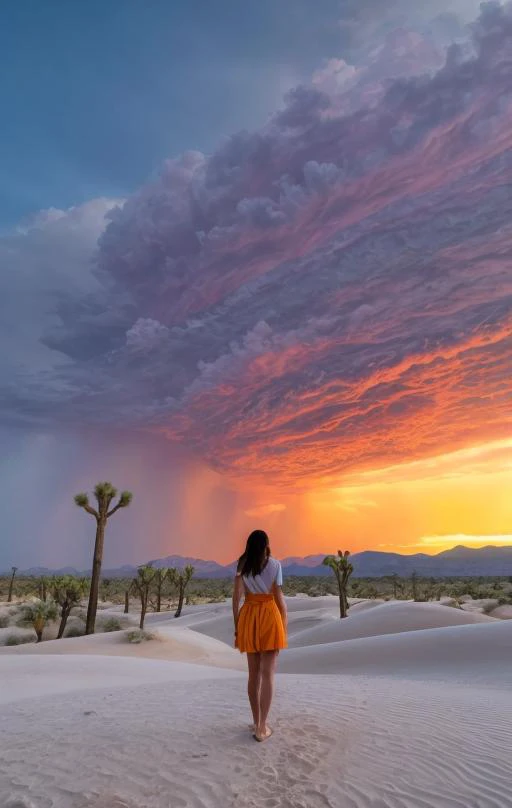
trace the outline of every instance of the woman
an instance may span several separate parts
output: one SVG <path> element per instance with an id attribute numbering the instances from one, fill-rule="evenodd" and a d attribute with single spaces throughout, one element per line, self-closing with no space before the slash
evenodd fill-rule
<path id="1" fill-rule="evenodd" d="M 282 571 L 280 562 L 271 557 L 268 535 L 260 529 L 252 532 L 248 538 L 245 551 L 238 562 L 233 595 L 233 613 L 235 625 L 235 648 L 247 653 L 249 674 L 248 694 L 254 722 L 253 727 L 255 739 L 261 743 L 272 735 L 272 729 L 266 724 L 273 696 L 275 666 L 279 651 L 287 646 L 286 636 L 287 618 L 286 604 L 282 592 Z M 243 596 L 245 600 L 240 610 L 240 603 Z"/>

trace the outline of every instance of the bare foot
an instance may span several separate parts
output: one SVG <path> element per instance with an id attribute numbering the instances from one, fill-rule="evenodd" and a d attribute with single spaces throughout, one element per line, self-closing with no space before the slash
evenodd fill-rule
<path id="1" fill-rule="evenodd" d="M 258 742 L 263 742 L 269 739 L 273 735 L 273 730 L 268 726 L 267 726 L 255 732 L 254 737 Z"/>

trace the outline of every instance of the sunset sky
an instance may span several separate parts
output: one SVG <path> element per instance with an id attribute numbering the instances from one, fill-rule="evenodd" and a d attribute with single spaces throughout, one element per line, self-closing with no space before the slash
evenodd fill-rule
<path id="1" fill-rule="evenodd" d="M 105 563 L 137 563 L 172 553 L 232 561 L 252 527 L 266 527 L 278 557 L 350 548 L 434 553 L 452 546 L 512 543 L 512 3 L 430 0 L 411 12 L 409 0 L 296 0 L 210 3 L 119 0 L 78 4 L 52 0 L 9 5 L 0 37 L 3 83 L 0 98 L 6 121 L 0 139 L 0 326 L 1 478 L 3 494 L 0 566 L 88 566 L 94 524 L 73 505 L 72 496 L 103 478 L 134 492 L 134 504 L 111 519 Z"/>

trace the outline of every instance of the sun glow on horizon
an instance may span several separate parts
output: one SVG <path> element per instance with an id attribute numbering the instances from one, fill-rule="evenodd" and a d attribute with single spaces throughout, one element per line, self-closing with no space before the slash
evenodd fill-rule
<path id="1" fill-rule="evenodd" d="M 427 555 L 435 555 L 441 552 L 460 546 L 476 549 L 491 546 L 512 546 L 512 534 L 498 534 L 472 535 L 460 533 L 461 534 L 423 536 L 415 545 L 404 545 L 395 547 L 395 551 L 399 552 L 403 555 L 409 555 L 421 552 Z"/>
<path id="2" fill-rule="evenodd" d="M 434 554 L 458 545 L 481 547 L 492 544 L 501 546 L 512 545 L 512 439 L 505 439 L 391 467 L 347 475 L 339 485 L 314 488 L 281 500 L 287 508 L 266 510 L 261 506 L 251 514 L 262 516 L 273 537 L 273 545 L 280 555 L 304 555 L 324 552 L 343 544 L 353 552 L 372 549 L 387 552 Z M 259 502 L 265 501 L 260 491 Z"/>

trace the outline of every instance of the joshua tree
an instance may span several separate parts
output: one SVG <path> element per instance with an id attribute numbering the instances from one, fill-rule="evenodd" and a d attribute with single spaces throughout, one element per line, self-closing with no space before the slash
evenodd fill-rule
<path id="1" fill-rule="evenodd" d="M 168 573 L 168 577 L 172 584 L 176 586 L 178 590 L 178 606 L 174 616 L 178 618 L 181 614 L 185 595 L 185 591 L 195 571 L 193 565 L 188 565 L 181 571 L 174 568 L 169 568 Z"/>
<path id="2" fill-rule="evenodd" d="M 13 587 L 14 581 L 15 576 L 18 569 L 18 568 L 14 566 L 10 569 L 12 569 L 12 574 L 10 580 L 8 594 L 7 602 L 9 603 L 12 602 Z"/>
<path id="3" fill-rule="evenodd" d="M 376 587 L 372 584 L 368 584 L 365 590 L 367 599 L 377 599 L 379 596 L 379 592 Z"/>
<path id="4" fill-rule="evenodd" d="M 47 600 L 47 588 L 49 581 L 48 577 L 42 575 L 39 581 L 39 594 L 40 600 L 45 601 Z"/>
<path id="5" fill-rule="evenodd" d="M 328 566 L 332 569 L 336 577 L 339 592 L 340 614 L 340 618 L 346 618 L 349 606 L 347 594 L 348 581 L 353 571 L 353 565 L 347 560 L 351 552 L 338 550 L 338 556 L 331 555 L 323 559 L 323 565 Z"/>
<path id="6" fill-rule="evenodd" d="M 85 576 L 77 578 L 82 589 L 83 594 L 84 594 L 90 591 L 90 578 Z"/>
<path id="7" fill-rule="evenodd" d="M 111 588 L 112 580 L 109 578 L 104 578 L 101 582 L 101 598 L 104 603 L 110 599 L 112 592 Z"/>
<path id="8" fill-rule="evenodd" d="M 59 639 L 63 637 L 67 622 L 69 616 L 73 607 L 79 605 L 83 592 L 83 588 L 79 580 L 70 575 L 55 578 L 53 584 L 53 595 L 55 602 L 61 607 L 61 618 L 57 638 Z"/>
<path id="9" fill-rule="evenodd" d="M 168 576 L 169 572 L 169 568 L 160 568 L 156 570 L 155 579 L 156 601 L 156 611 L 160 613 L 161 609 L 162 589 L 165 582 Z"/>
<path id="10" fill-rule="evenodd" d="M 127 507 L 132 502 L 132 493 L 128 491 L 123 491 L 116 505 L 110 508 L 112 501 L 117 495 L 117 490 L 110 482 L 102 482 L 95 486 L 94 493 L 97 503 L 97 509 L 90 506 L 87 493 L 80 493 L 75 496 L 75 504 L 94 517 L 96 521 L 96 532 L 90 590 L 85 633 L 89 634 L 94 633 L 102 562 L 105 532 L 107 521 L 117 510 Z"/>
<path id="11" fill-rule="evenodd" d="M 427 581 L 424 589 L 423 594 L 420 598 L 420 600 L 427 601 L 434 600 L 436 593 L 436 583 L 435 579 L 431 577 Z"/>
<path id="12" fill-rule="evenodd" d="M 392 577 L 393 593 L 393 597 L 396 601 L 397 600 L 398 596 L 398 577 L 397 573 L 393 573 L 391 577 Z"/>
<path id="13" fill-rule="evenodd" d="M 353 597 L 360 597 L 360 590 L 361 586 L 360 582 L 356 581 L 353 581 L 351 585 L 351 592 Z"/>
<path id="14" fill-rule="evenodd" d="M 57 605 L 52 601 L 35 600 L 32 604 L 25 606 L 22 615 L 24 621 L 32 626 L 36 633 L 38 643 L 42 641 L 43 632 L 47 622 L 56 619 L 57 615 Z"/>
<path id="15" fill-rule="evenodd" d="M 129 613 L 130 601 L 130 596 L 136 593 L 136 589 L 134 580 L 132 580 L 129 585 L 124 592 L 124 613 L 127 614 Z"/>
<path id="16" fill-rule="evenodd" d="M 413 599 L 415 602 L 419 600 L 418 594 L 417 583 L 417 574 L 415 570 L 412 572 L 411 579 L 411 583 L 412 595 Z"/>
<path id="17" fill-rule="evenodd" d="M 148 604 L 150 588 L 157 572 L 153 567 L 146 565 L 138 568 L 137 576 L 133 582 L 133 586 L 140 598 L 141 604 L 141 609 L 140 622 L 139 626 L 142 631 L 143 628 Z"/>

